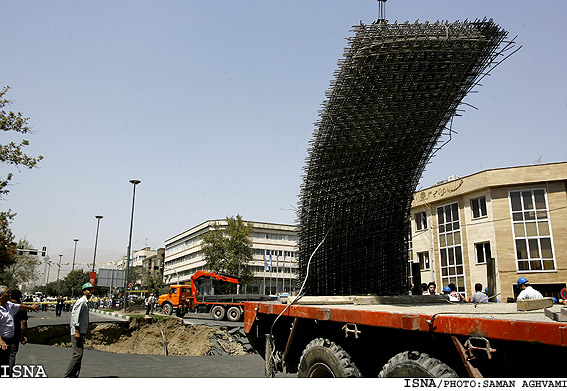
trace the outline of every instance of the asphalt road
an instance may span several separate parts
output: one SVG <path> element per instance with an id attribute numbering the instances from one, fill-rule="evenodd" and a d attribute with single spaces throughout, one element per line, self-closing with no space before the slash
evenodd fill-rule
<path id="1" fill-rule="evenodd" d="M 39 326 L 70 325 L 70 316 L 71 312 L 67 312 L 63 311 L 60 317 L 55 317 L 55 311 L 49 310 L 51 311 L 28 312 L 28 328 Z M 91 311 L 89 315 L 90 323 L 102 323 L 123 322 L 127 321 L 125 319 L 97 313 Z"/>
<path id="2" fill-rule="evenodd" d="M 92 349 L 85 349 L 80 377 L 101 378 L 115 377 L 126 378 L 264 378 L 264 361 L 259 355 L 255 354 L 241 356 L 201 356 L 197 357 L 150 355 L 120 354 L 99 351 Z M 58 378 L 62 377 L 71 358 L 71 348 L 34 344 L 21 345 L 17 357 L 17 365 L 42 365 L 44 370 L 48 377 Z M 59 325 L 69 325 L 70 312 L 63 312 L 61 317 L 56 317 L 54 311 L 29 313 L 28 327 Z M 120 322 L 125 320 L 107 315 L 90 312 L 90 323 L 113 322 Z M 185 322 L 203 322 L 207 320 L 199 314 L 192 314 L 186 317 Z M 294 377 L 281 374 L 277 377 Z M 224 322 L 234 327 L 234 322 Z"/>
<path id="3" fill-rule="evenodd" d="M 186 324 L 200 325 L 201 324 L 213 326 L 241 327 L 245 326 L 243 321 L 238 322 L 224 321 L 219 321 L 213 320 L 212 315 L 208 314 L 188 313 L 183 318 L 183 322 Z"/>

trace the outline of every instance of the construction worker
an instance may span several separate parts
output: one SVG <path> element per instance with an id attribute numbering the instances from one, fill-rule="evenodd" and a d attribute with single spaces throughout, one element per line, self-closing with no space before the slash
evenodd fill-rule
<path id="1" fill-rule="evenodd" d="M 529 281 L 524 277 L 520 277 L 517 281 L 517 283 L 521 291 L 518 296 L 516 300 L 533 299 L 538 299 L 543 298 L 543 295 L 538 291 L 531 287 Z"/>

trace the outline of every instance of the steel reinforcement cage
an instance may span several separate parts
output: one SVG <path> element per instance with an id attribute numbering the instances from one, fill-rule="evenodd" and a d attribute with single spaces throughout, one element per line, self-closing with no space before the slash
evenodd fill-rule
<path id="1" fill-rule="evenodd" d="M 438 147 L 442 137 L 452 131 L 448 126 L 466 95 L 485 75 L 486 69 L 497 64 L 496 59 L 513 44 L 513 40 L 500 49 L 508 33 L 492 21 L 484 19 L 476 21 L 390 24 L 382 20 L 372 24 L 356 26 L 327 94 L 309 147 L 299 201 L 298 218 L 299 282 L 305 284 L 303 294 L 318 295 L 372 294 L 384 295 L 401 294 L 408 292 L 408 250 L 409 216 L 413 194 L 426 165 Z"/>

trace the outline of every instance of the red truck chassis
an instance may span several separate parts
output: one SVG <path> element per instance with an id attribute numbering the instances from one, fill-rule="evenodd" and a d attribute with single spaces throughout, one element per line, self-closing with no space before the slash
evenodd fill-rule
<path id="1" fill-rule="evenodd" d="M 245 330 L 252 345 L 266 360 L 268 377 L 279 371 L 314 377 L 320 376 L 449 377 L 453 376 L 488 377 L 524 377 L 557 376 L 562 372 L 562 359 L 567 353 L 567 323 L 558 322 L 546 317 L 543 310 L 518 312 L 515 304 L 489 303 L 477 305 L 471 304 L 454 304 L 446 302 L 422 303 L 418 300 L 404 304 L 353 304 L 353 298 L 348 298 L 352 304 L 296 304 L 289 306 L 272 302 L 245 303 Z M 373 297 L 360 297 L 360 303 L 372 302 Z"/>

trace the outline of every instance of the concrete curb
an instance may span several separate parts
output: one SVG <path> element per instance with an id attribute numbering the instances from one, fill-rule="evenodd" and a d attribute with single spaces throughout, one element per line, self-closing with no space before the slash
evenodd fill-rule
<path id="1" fill-rule="evenodd" d="M 119 314 L 112 312 L 104 311 L 96 309 L 90 309 L 90 312 L 100 313 L 101 314 L 113 317 L 116 317 L 121 318 L 126 320 L 130 320 L 130 317 L 126 315 Z"/>

